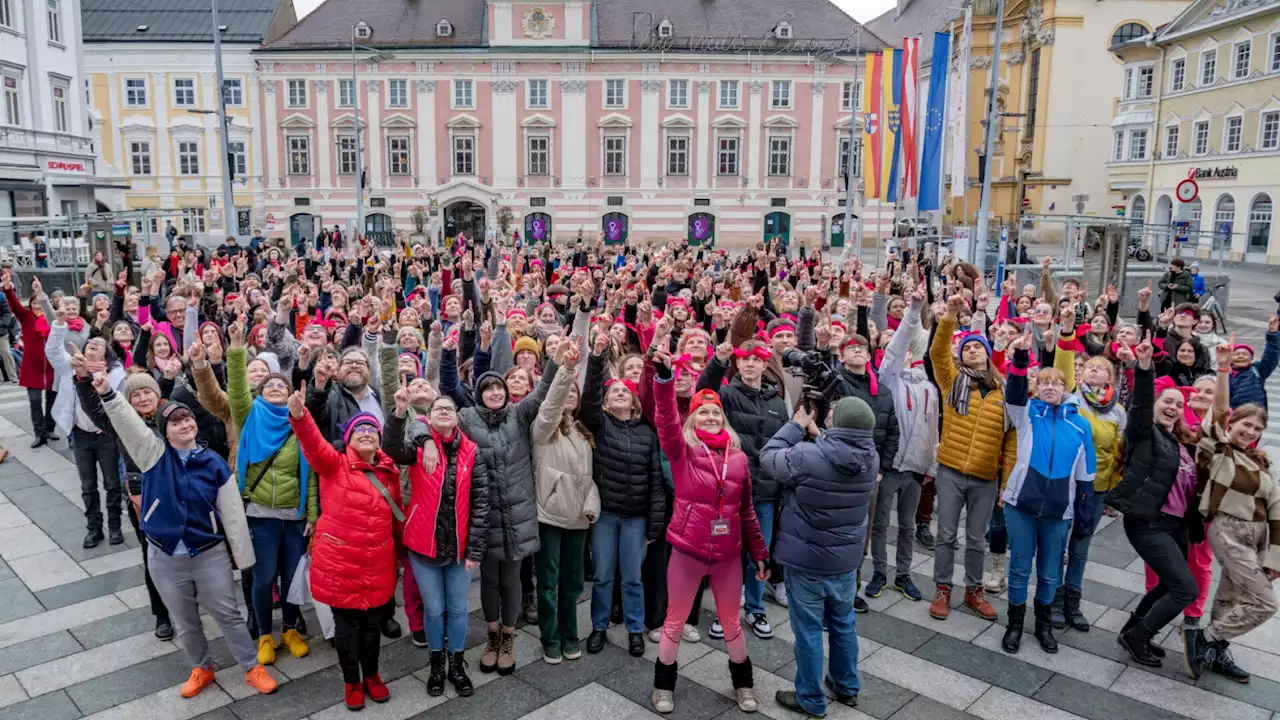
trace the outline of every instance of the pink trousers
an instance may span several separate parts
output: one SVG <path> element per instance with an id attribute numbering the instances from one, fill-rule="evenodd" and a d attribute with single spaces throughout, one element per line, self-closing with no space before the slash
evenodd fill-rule
<path id="1" fill-rule="evenodd" d="M 672 551 L 667 570 L 668 606 L 659 646 L 659 661 L 668 664 L 676 662 L 683 627 L 689 617 L 693 602 L 703 577 L 710 576 L 710 585 L 715 601 L 719 620 L 723 629 L 727 654 L 732 662 L 741 663 L 747 659 L 747 646 L 740 622 L 743 571 L 741 559 L 737 556 L 709 565 L 677 551 Z"/>
<path id="2" fill-rule="evenodd" d="M 1185 609 L 1183 615 L 1187 618 L 1199 618 L 1203 616 L 1212 578 L 1213 552 L 1208 541 L 1188 545 L 1188 565 L 1197 583 L 1199 593 L 1195 601 Z M 1159 582 L 1158 577 L 1150 567 L 1144 564 L 1146 587 L 1148 593 Z"/>
<path id="3" fill-rule="evenodd" d="M 402 574 L 404 606 L 411 632 L 419 632 L 424 630 L 424 604 L 407 556 L 403 561 L 404 570 Z"/>

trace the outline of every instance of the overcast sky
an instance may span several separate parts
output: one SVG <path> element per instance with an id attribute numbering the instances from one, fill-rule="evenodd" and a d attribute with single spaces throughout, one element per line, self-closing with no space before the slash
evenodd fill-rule
<path id="1" fill-rule="evenodd" d="M 876 17 L 895 5 L 895 0 L 831 0 L 835 4 L 860 22 L 866 22 Z M 322 0 L 295 0 L 295 7 L 299 17 L 305 16 L 324 1 Z"/>

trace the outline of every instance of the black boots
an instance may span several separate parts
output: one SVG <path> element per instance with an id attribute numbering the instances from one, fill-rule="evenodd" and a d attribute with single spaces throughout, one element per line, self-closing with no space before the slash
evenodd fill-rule
<path id="1" fill-rule="evenodd" d="M 586 644 L 586 649 L 589 654 L 598 654 L 603 650 L 606 639 L 606 635 L 605 631 L 599 630 L 593 630 L 589 635 Z"/>
<path id="2" fill-rule="evenodd" d="M 125 541 L 122 531 L 118 524 L 114 527 L 110 527 L 108 531 L 108 537 L 109 545 L 115 546 L 123 544 Z"/>
<path id="3" fill-rule="evenodd" d="M 1053 634 L 1051 619 L 1051 606 L 1034 601 L 1035 628 L 1034 633 L 1042 648 L 1047 653 L 1058 653 L 1058 644 Z"/>
<path id="4" fill-rule="evenodd" d="M 1051 603 L 1050 618 L 1052 628 L 1058 630 L 1066 628 L 1066 620 L 1064 607 L 1065 601 L 1065 587 L 1060 584 Z"/>
<path id="5" fill-rule="evenodd" d="M 1127 651 L 1134 662 L 1149 667 L 1161 667 L 1162 663 L 1163 651 L 1153 646 L 1150 641 L 1153 635 L 1137 618 L 1131 616 L 1117 640 L 1120 645 Z"/>
<path id="6" fill-rule="evenodd" d="M 449 656 L 448 671 L 448 679 L 460 697 L 468 697 L 474 694 L 474 686 L 466 671 L 466 660 L 463 652 L 456 652 Z"/>
<path id="7" fill-rule="evenodd" d="M 1008 607 L 1008 624 L 1001 644 L 1004 651 L 1011 654 L 1016 654 L 1020 648 L 1020 643 L 1024 628 L 1025 605 L 1010 605 Z"/>
<path id="8" fill-rule="evenodd" d="M 1252 676 L 1235 664 L 1230 652 L 1228 642 L 1223 640 L 1208 642 L 1203 641 L 1204 648 L 1201 658 L 1204 667 L 1229 679 L 1241 683 L 1249 683 Z"/>
<path id="9" fill-rule="evenodd" d="M 1090 628 L 1090 623 L 1080 610 L 1081 591 L 1066 586 L 1063 590 L 1063 610 L 1066 622 L 1072 629 L 1081 632 L 1088 632 Z M 1059 628 L 1056 622 L 1052 627 Z"/>
<path id="10" fill-rule="evenodd" d="M 104 540 L 105 536 L 101 528 L 97 528 L 88 530 L 87 534 L 82 544 L 83 549 L 90 549 L 95 548 Z"/>
<path id="11" fill-rule="evenodd" d="M 433 697 L 437 697 L 443 694 L 446 675 L 445 662 L 445 651 L 430 651 L 430 672 L 427 684 L 427 691 L 429 696 Z"/>
<path id="12" fill-rule="evenodd" d="M 1193 680 L 1198 680 L 1203 672 L 1204 664 L 1204 657 L 1209 647 L 1209 643 L 1205 640 L 1202 629 L 1196 628 L 1184 628 L 1183 633 L 1183 643 L 1184 651 L 1183 656 L 1184 668 Z"/>
<path id="13" fill-rule="evenodd" d="M 1125 632 L 1136 626 L 1140 619 L 1132 613 L 1129 618 L 1123 626 L 1121 632 Z M 1153 656 L 1162 660 L 1165 656 L 1165 652 L 1163 648 L 1149 643 L 1149 650 Z"/>
<path id="14" fill-rule="evenodd" d="M 379 624 L 379 628 L 382 635 L 389 639 L 397 639 L 401 637 L 402 633 L 402 629 L 397 620 L 392 615 L 388 614 L 384 618 Z"/>

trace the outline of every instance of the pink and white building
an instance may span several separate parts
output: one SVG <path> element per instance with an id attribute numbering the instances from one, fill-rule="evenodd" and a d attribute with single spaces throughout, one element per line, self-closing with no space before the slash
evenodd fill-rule
<path id="1" fill-rule="evenodd" d="M 306 235 L 336 224 L 349 228 L 357 218 L 355 131 L 360 127 L 365 185 L 365 231 L 414 230 L 413 216 L 425 214 L 428 233 L 480 233 L 497 227 L 509 208 L 509 228 L 561 240 L 606 235 L 606 240 L 683 237 L 740 246 L 774 235 L 815 246 L 844 220 L 843 156 L 860 102 L 861 56 L 884 43 L 825 0 L 795 0 L 783 8 L 762 0 L 552 0 L 530 3 L 477 0 L 329 0 L 280 38 L 256 52 L 262 96 L 268 233 Z M 855 192 L 855 214 L 874 219 L 875 205 L 865 208 Z M 351 37 L 359 45 L 353 81 Z M 890 210 L 882 220 L 886 233 L 893 219 Z"/>

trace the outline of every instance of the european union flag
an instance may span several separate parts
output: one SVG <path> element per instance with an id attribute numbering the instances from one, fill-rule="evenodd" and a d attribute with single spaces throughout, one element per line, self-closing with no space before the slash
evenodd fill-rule
<path id="1" fill-rule="evenodd" d="M 940 211 L 941 179 L 941 167 L 945 134 L 945 116 L 951 39 L 949 34 L 938 32 L 934 37 L 930 76 L 930 82 L 925 131 L 921 161 L 920 185 L 918 211 Z"/>

